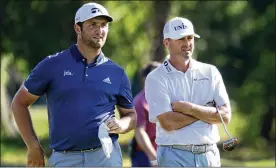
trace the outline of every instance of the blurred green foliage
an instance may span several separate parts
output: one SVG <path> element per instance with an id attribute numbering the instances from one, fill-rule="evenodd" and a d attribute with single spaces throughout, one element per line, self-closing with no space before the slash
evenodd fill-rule
<path id="1" fill-rule="evenodd" d="M 269 141 L 266 142 L 275 144 L 275 127 L 275 113 L 275 48 L 274 44 L 275 36 L 275 0 L 252 0 L 250 1 L 168 1 L 168 15 L 159 19 L 166 21 L 171 18 L 177 16 L 187 17 L 193 22 L 196 32 L 202 37 L 196 41 L 195 56 L 198 60 L 216 65 L 222 74 L 229 94 L 235 107 L 233 114 L 241 117 L 239 121 L 242 126 L 238 131 L 242 142 L 256 147 L 263 142 L 261 135 Z M 2 55 L 13 55 L 12 60 L 18 69 L 26 76 L 34 66 L 46 56 L 67 48 L 76 42 L 76 36 L 73 28 L 75 11 L 86 1 L 63 0 L 59 1 L 37 1 L 31 0 L 25 1 L 10 0 L 3 4 L 4 14 L 1 27 L 2 31 L 1 47 Z M 126 69 L 128 76 L 135 82 L 139 81 L 137 73 L 147 62 L 157 59 L 154 50 L 162 45 L 162 32 L 163 27 L 156 26 L 158 17 L 162 11 L 154 1 L 95 1 L 104 5 L 115 20 L 110 25 L 110 29 L 107 41 L 103 49 L 104 54 Z M 165 58 L 166 54 L 159 56 Z"/>

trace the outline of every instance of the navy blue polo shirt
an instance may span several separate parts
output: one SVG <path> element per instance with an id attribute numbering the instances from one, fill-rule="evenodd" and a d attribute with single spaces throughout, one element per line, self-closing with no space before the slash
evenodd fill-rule
<path id="1" fill-rule="evenodd" d="M 83 57 L 75 45 L 68 49 L 53 55 L 47 57 L 38 64 L 31 72 L 24 84 L 29 93 L 40 96 L 46 94 L 49 119 L 50 148 L 57 150 L 76 150 L 87 149 L 102 146 L 98 137 L 98 128 L 100 124 L 114 115 L 115 104 L 128 109 L 133 108 L 133 101 L 129 79 L 123 69 L 105 56 L 102 52 L 96 59 L 95 63 L 87 64 L 87 60 Z M 113 141 L 118 140 L 118 134 L 109 134 Z"/>

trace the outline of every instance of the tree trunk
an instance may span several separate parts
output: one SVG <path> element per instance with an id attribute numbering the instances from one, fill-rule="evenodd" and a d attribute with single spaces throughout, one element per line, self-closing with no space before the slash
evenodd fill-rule
<path id="1" fill-rule="evenodd" d="M 155 11 L 153 15 L 154 15 L 154 27 L 155 33 L 153 37 L 154 38 L 152 48 L 152 61 L 164 62 L 163 61 L 165 57 L 165 54 L 163 42 L 163 29 L 167 20 L 168 14 L 171 6 L 169 1 L 155 1 L 153 6 L 155 7 L 154 9 Z"/>
<path id="2" fill-rule="evenodd" d="M 2 83 L 1 86 L 1 127 L 3 126 L 3 130 L 2 128 L 0 129 L 5 131 L 6 136 L 11 137 L 13 138 L 18 136 L 19 134 L 18 130 L 13 117 L 11 113 L 10 107 L 9 104 L 11 103 L 9 103 L 6 89 L 3 86 L 2 88 Z"/>
<path id="3" fill-rule="evenodd" d="M 272 128 L 273 122 L 273 120 L 275 116 L 274 110 L 275 110 L 273 106 L 269 104 L 268 109 L 266 113 L 263 118 L 263 122 L 261 127 L 261 132 L 260 132 L 262 137 L 266 139 L 267 141 L 271 141 L 272 139 L 272 137 L 270 137 L 270 132 Z"/>
<path id="4" fill-rule="evenodd" d="M 10 56 L 3 56 L 1 59 L 1 127 L 4 127 L 0 129 L 3 130 L 6 136 L 11 137 L 9 138 L 17 137 L 19 134 L 19 132 L 12 114 L 11 112 L 10 105 L 11 100 L 10 96 L 14 96 L 13 95 L 9 95 L 8 90 L 8 86 L 10 87 L 15 85 L 19 82 L 14 80 L 13 80 L 11 76 L 8 72 L 13 72 L 9 70 L 11 70 L 12 64 L 10 64 L 12 57 Z"/>

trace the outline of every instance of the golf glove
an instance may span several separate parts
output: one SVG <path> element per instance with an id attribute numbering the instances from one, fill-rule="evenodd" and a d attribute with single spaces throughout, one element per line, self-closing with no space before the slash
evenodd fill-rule
<path id="1" fill-rule="evenodd" d="M 98 138 L 99 138 L 102 145 L 102 148 L 107 158 L 109 159 L 112 151 L 113 149 L 113 144 L 108 132 L 109 129 L 105 123 L 102 123 L 99 127 L 98 134 Z"/>

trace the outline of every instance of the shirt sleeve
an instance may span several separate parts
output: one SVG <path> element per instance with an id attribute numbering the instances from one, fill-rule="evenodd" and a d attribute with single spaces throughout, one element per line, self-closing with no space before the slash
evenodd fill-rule
<path id="1" fill-rule="evenodd" d="M 125 72 L 126 71 L 123 71 L 122 80 L 120 87 L 118 96 L 117 97 L 117 105 L 119 105 L 121 107 L 129 109 L 134 108 L 133 103 L 133 97 L 132 95 L 130 82 Z"/>
<path id="2" fill-rule="evenodd" d="M 42 96 L 46 91 L 49 85 L 51 79 L 50 78 L 51 71 L 50 73 L 49 70 L 51 67 L 49 61 L 49 59 L 51 58 L 47 57 L 39 63 L 37 65 L 31 72 L 27 78 L 24 82 L 24 86 L 27 90 L 30 93 L 38 96 Z"/>
<path id="3" fill-rule="evenodd" d="M 144 109 L 143 103 L 141 99 L 136 100 L 138 101 L 134 101 L 134 104 L 137 115 L 137 127 L 142 126 L 143 128 L 146 124 L 147 119 L 148 121 L 148 116 L 146 114 L 145 107 Z"/>
<path id="4" fill-rule="evenodd" d="M 229 98 L 227 93 L 226 88 L 223 81 L 222 77 L 218 69 L 216 67 L 214 72 L 215 76 L 214 74 L 215 85 L 214 100 L 216 102 L 217 106 L 221 106 L 225 104 L 229 104 L 228 105 L 230 108 L 230 103 Z"/>
<path id="5" fill-rule="evenodd" d="M 166 87 L 164 82 L 160 81 L 160 77 L 159 79 L 151 75 L 148 75 L 147 79 L 146 77 L 145 88 L 145 92 L 146 98 L 149 108 L 149 121 L 155 123 L 157 122 L 157 116 L 169 111 L 172 111 L 171 105 L 171 101 L 169 95 L 167 87 Z"/>

